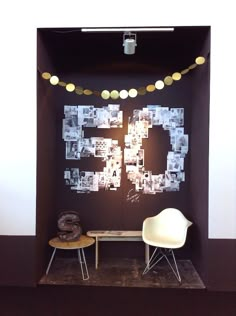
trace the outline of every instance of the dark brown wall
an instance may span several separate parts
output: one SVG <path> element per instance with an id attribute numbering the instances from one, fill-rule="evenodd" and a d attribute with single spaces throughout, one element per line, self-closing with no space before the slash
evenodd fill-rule
<path id="1" fill-rule="evenodd" d="M 236 261 L 236 240 L 224 239 L 211 239 L 208 243 L 208 281 L 207 285 L 209 290 L 228 291 L 236 291 L 236 275 L 235 271 Z"/>
<path id="2" fill-rule="evenodd" d="M 82 170 L 102 170 L 104 164 L 97 158 L 84 158 L 79 161 L 71 161 L 65 160 L 65 143 L 62 139 L 62 120 L 64 116 L 64 105 L 93 105 L 98 108 L 111 103 L 120 103 L 124 116 L 124 125 L 122 129 L 103 129 L 89 128 L 85 129 L 85 137 L 98 136 L 116 138 L 124 150 L 124 136 L 127 132 L 128 117 L 132 115 L 133 109 L 140 109 L 150 104 L 156 104 L 172 107 L 183 107 L 185 111 L 185 132 L 189 134 L 191 147 L 191 128 L 193 107 L 203 100 L 196 94 L 196 103 L 193 98 L 194 84 L 197 80 L 194 74 L 199 68 L 184 76 L 182 80 L 162 90 L 132 99 L 114 101 L 110 100 L 106 101 L 94 96 L 79 96 L 74 93 L 67 93 L 64 88 L 51 86 L 46 82 L 50 94 L 55 105 L 55 121 L 57 128 L 55 141 L 56 147 L 55 175 L 54 182 L 56 195 L 55 208 L 52 212 L 52 219 L 54 216 L 54 232 L 58 213 L 62 210 L 78 210 L 84 231 L 92 229 L 141 229 L 144 218 L 156 214 L 166 207 L 175 207 L 180 209 L 190 220 L 194 220 L 190 202 L 190 180 L 191 176 L 190 167 L 191 148 L 185 159 L 186 182 L 180 184 L 180 192 L 169 192 L 153 195 L 140 194 L 140 203 L 131 203 L 126 201 L 127 193 L 133 186 L 128 180 L 124 165 L 123 167 L 121 188 L 115 192 L 109 191 L 101 191 L 88 194 L 77 194 L 64 184 L 63 174 L 66 167 L 78 167 Z M 93 90 L 114 89 L 120 90 L 126 88 L 145 86 L 176 71 L 180 71 L 192 64 L 199 53 L 199 47 L 202 47 L 207 39 L 208 28 L 177 28 L 174 34 L 138 34 L 138 45 L 135 56 L 127 56 L 122 53 L 122 37 L 118 34 L 83 34 L 78 30 L 66 33 L 67 30 L 41 29 L 39 33 L 44 45 L 51 60 L 51 65 L 46 61 L 45 66 L 40 66 L 44 71 L 55 72 L 63 82 L 71 82 Z M 145 170 L 152 170 L 154 174 L 164 173 L 166 166 L 166 157 L 168 150 L 171 150 L 168 133 L 160 127 L 153 127 L 149 132 L 149 138 L 143 141 L 143 147 L 145 151 Z M 177 253 L 181 256 L 188 257 L 196 248 L 191 246 L 197 236 L 190 233 L 186 247 Z M 128 248 L 134 245 L 128 245 L 127 253 L 142 256 L 143 252 L 141 246 L 135 253 Z M 104 255 L 112 255 L 111 249 L 106 247 L 107 251 Z M 203 147 L 205 157 L 207 160 L 208 148 Z M 203 227 L 207 227 L 207 222 L 200 221 Z M 204 131 L 199 138 L 205 138 Z M 205 208 L 203 218 L 207 217 Z M 54 143 L 50 137 L 49 142 Z M 185 44 L 191 41 L 191 45 Z M 198 185 L 197 190 L 201 190 Z"/>
<path id="3" fill-rule="evenodd" d="M 193 80 L 192 103 L 191 130 L 190 155 L 190 172 L 191 176 L 190 181 L 190 205 L 191 213 L 194 224 L 191 230 L 191 235 L 193 240 L 192 247 L 195 250 L 191 252 L 193 262 L 204 281 L 207 285 L 207 269 L 208 247 L 208 163 L 209 159 L 208 155 L 209 151 L 209 113 L 210 91 L 210 30 L 202 44 L 201 51 L 201 55 L 207 56 L 207 63 L 199 67 L 198 71 L 194 72 Z"/>
<path id="4" fill-rule="evenodd" d="M 36 285 L 35 273 L 36 257 L 35 248 L 36 250 L 36 238 L 33 236 L 0 236 L 0 247 L 1 251 L 0 270 L 0 285 L 3 286 L 32 286 Z"/>
<path id="5" fill-rule="evenodd" d="M 55 217 L 54 219 L 56 197 L 55 192 L 56 159 L 56 131 L 55 108 L 55 101 L 48 84 L 48 83 L 41 79 L 41 71 L 45 68 L 52 67 L 48 53 L 44 43 L 39 32 L 38 37 L 38 55 L 37 100 L 37 210 L 36 217 L 37 225 L 36 229 L 37 241 L 37 263 L 36 265 L 37 281 L 45 271 L 48 260 L 49 254 L 48 240 L 55 234 Z"/>

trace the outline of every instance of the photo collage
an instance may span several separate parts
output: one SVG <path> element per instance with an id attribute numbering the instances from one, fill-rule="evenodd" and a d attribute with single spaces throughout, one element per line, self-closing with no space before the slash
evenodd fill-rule
<path id="1" fill-rule="evenodd" d="M 71 186 L 71 189 L 76 191 L 79 193 L 88 193 L 92 191 L 99 191 L 100 189 L 109 190 L 116 190 L 121 184 L 121 176 L 122 154 L 121 148 L 118 145 L 118 141 L 108 138 L 98 137 L 84 138 L 84 127 L 111 128 L 121 128 L 123 123 L 123 114 L 120 110 L 118 104 L 109 104 L 107 107 L 99 108 L 92 106 L 83 105 L 79 106 L 64 105 L 64 111 L 63 128 L 62 132 L 63 138 L 66 143 L 65 154 L 65 158 L 68 160 L 80 160 L 81 158 L 94 156 L 100 158 L 105 162 L 105 166 L 102 172 L 85 171 L 81 171 L 77 168 L 66 169 L 64 173 L 65 184 Z"/>
<path id="2" fill-rule="evenodd" d="M 135 191 L 144 193 L 145 194 L 154 194 L 165 191 L 178 191 L 179 189 L 180 182 L 185 181 L 184 164 L 184 158 L 188 151 L 188 135 L 184 133 L 184 108 L 174 108 L 162 107 L 159 105 L 149 105 L 141 110 L 134 109 L 132 117 L 129 117 L 128 124 L 128 133 L 125 137 L 124 162 L 128 178 L 135 186 Z M 148 129 L 154 126 L 162 126 L 164 130 L 169 131 L 170 143 L 173 151 L 169 151 L 167 157 L 167 164 L 165 173 L 153 176 L 152 171 L 145 170 L 144 159 L 144 149 L 142 149 L 142 138 L 148 138 Z"/>
<path id="3" fill-rule="evenodd" d="M 184 164 L 184 158 L 188 151 L 189 142 L 188 135 L 184 133 L 184 108 L 175 108 L 163 107 L 159 105 L 149 105 L 141 109 L 134 109 L 132 117 L 128 117 L 128 134 L 124 136 L 124 157 L 121 148 L 118 144 L 118 140 L 114 140 L 110 138 L 96 137 L 85 138 L 83 128 L 87 127 L 94 128 L 123 128 L 123 113 L 120 109 L 120 104 L 110 104 L 101 108 L 96 108 L 92 105 L 64 106 L 64 114 L 62 134 L 63 138 L 66 143 L 65 150 L 65 158 L 68 160 L 79 160 L 86 157 L 96 157 L 100 158 L 105 162 L 105 166 L 101 172 L 86 171 L 82 171 L 77 168 L 66 169 L 64 173 L 65 183 L 78 193 L 88 193 L 93 191 L 106 190 L 117 190 L 121 185 L 121 171 L 123 159 L 128 179 L 134 184 L 135 191 L 146 194 L 154 194 L 166 191 L 178 191 L 180 187 L 180 182 L 185 181 Z M 170 142 L 172 151 L 168 151 L 166 169 L 163 174 L 154 175 L 151 171 L 145 170 L 144 150 L 142 147 L 142 138 L 148 138 L 149 129 L 155 126 L 162 126 L 164 130 L 169 131 Z"/>

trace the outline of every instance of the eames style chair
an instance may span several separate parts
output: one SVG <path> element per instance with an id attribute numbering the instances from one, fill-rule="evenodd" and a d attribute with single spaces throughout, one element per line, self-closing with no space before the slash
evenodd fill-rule
<path id="1" fill-rule="evenodd" d="M 166 259 L 174 274 L 178 281 L 181 282 L 181 279 L 176 261 L 174 254 L 173 249 L 181 248 L 185 244 L 188 227 L 193 223 L 186 219 L 184 215 L 177 209 L 173 208 L 166 208 L 157 215 L 155 216 L 146 218 L 143 223 L 142 234 L 143 241 L 147 244 L 156 247 L 152 255 L 143 272 L 144 275 L 151 270 L 156 264 L 164 258 Z M 172 255 L 173 261 L 172 265 L 168 257 L 168 256 Z"/>

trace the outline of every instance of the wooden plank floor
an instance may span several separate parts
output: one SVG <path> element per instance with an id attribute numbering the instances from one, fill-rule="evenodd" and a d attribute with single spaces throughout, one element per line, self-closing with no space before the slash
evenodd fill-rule
<path id="1" fill-rule="evenodd" d="M 44 275 L 38 284 L 55 285 L 69 285 L 92 286 L 128 287 L 155 288 L 172 288 L 195 289 L 204 289 L 205 287 L 197 272 L 192 264 L 190 260 L 178 260 L 179 271 L 182 279 L 181 285 L 176 279 L 168 264 L 164 260 L 146 275 L 142 275 L 145 266 L 143 260 L 123 258 L 100 260 L 99 267 L 96 271 L 94 267 L 94 262 L 88 262 L 88 267 L 90 278 L 91 279 L 83 281 L 82 279 L 80 267 L 78 260 L 75 258 L 55 258 L 48 275 Z"/>

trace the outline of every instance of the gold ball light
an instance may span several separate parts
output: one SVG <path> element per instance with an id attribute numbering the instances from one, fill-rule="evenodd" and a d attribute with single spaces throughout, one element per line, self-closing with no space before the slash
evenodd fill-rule
<path id="1" fill-rule="evenodd" d="M 83 94 L 84 89 L 80 86 L 76 86 L 75 91 L 76 94 L 81 95 Z"/>
<path id="2" fill-rule="evenodd" d="M 72 83 L 68 83 L 66 86 L 66 90 L 69 92 L 73 92 L 75 89 L 75 85 Z"/>
<path id="3" fill-rule="evenodd" d="M 90 89 L 86 89 L 83 91 L 84 95 L 88 95 L 87 96 L 94 94 L 93 93 Z"/>
<path id="4" fill-rule="evenodd" d="M 135 98 L 136 97 L 138 93 L 136 89 L 132 88 L 131 88 L 128 93 L 129 93 L 129 95 L 131 98 Z"/>
<path id="5" fill-rule="evenodd" d="M 120 93 L 120 98 L 122 99 L 126 99 L 129 95 L 128 91 L 126 90 L 121 90 Z"/>
<path id="6" fill-rule="evenodd" d="M 50 83 L 53 85 L 57 85 L 59 81 L 59 78 L 56 76 L 52 76 L 50 79 Z"/>
<path id="7" fill-rule="evenodd" d="M 151 92 L 155 91 L 156 87 L 155 89 L 155 85 L 151 84 L 146 87 L 147 92 Z"/>
<path id="8" fill-rule="evenodd" d="M 103 90 L 101 94 L 101 97 L 106 100 L 110 98 L 110 92 L 107 90 Z"/>
<path id="9" fill-rule="evenodd" d="M 164 81 L 165 85 L 170 86 L 171 84 L 172 86 L 173 80 L 171 76 L 166 76 L 164 79 Z"/>
<path id="10" fill-rule="evenodd" d="M 157 90 L 160 90 L 164 88 L 164 82 L 162 80 L 158 80 L 157 82 L 156 80 L 155 86 Z"/>
<path id="11" fill-rule="evenodd" d="M 46 72 L 42 73 L 42 78 L 46 80 L 49 80 L 51 78 L 51 74 L 49 72 Z"/>
<path id="12" fill-rule="evenodd" d="M 110 94 L 110 96 L 113 100 L 114 98 L 114 100 L 119 98 L 119 92 L 116 90 L 112 90 Z"/>
<path id="13" fill-rule="evenodd" d="M 138 94 L 143 96 L 143 95 L 147 94 L 145 93 L 147 92 L 145 87 L 141 87 L 139 88 L 138 89 Z"/>
<path id="14" fill-rule="evenodd" d="M 205 63 L 205 58 L 201 56 L 200 56 L 195 59 L 195 63 L 198 65 L 201 65 Z"/>
<path id="15" fill-rule="evenodd" d="M 177 72 L 176 72 L 172 74 L 172 79 L 176 81 L 180 80 L 182 76 L 181 73 Z"/>

